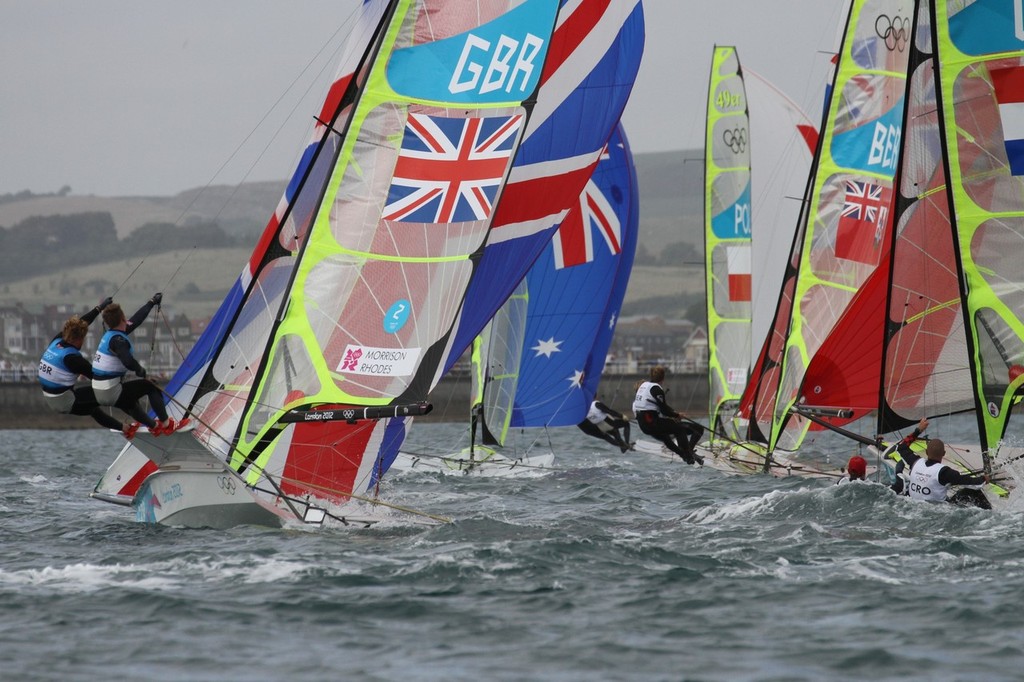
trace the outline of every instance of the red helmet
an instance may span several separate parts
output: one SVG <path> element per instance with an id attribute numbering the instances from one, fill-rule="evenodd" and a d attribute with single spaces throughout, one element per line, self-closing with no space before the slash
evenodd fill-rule
<path id="1" fill-rule="evenodd" d="M 866 474 L 866 461 L 863 457 L 856 455 L 848 460 L 847 469 L 851 479 L 863 479 Z"/>

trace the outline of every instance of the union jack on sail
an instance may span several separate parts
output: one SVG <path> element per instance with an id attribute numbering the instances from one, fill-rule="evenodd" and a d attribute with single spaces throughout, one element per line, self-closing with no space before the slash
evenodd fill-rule
<path id="1" fill-rule="evenodd" d="M 384 219 L 399 222 L 442 223 L 484 220 L 490 216 L 499 187 L 507 169 L 523 119 L 522 115 L 476 118 L 450 118 L 410 113 L 384 210 Z"/>
<path id="2" fill-rule="evenodd" d="M 555 268 L 560 269 L 594 261 L 593 231 L 595 227 L 606 243 L 611 254 L 619 254 L 621 250 L 621 229 L 620 222 L 613 207 L 595 182 L 591 179 L 580 197 L 578 206 L 567 215 L 555 235 L 553 241 Z"/>
<path id="3" fill-rule="evenodd" d="M 877 265 L 888 220 L 891 192 L 884 186 L 868 182 L 848 180 L 846 184 L 844 204 L 839 220 L 836 236 L 835 253 L 837 258 L 845 259 L 873 265 Z"/>

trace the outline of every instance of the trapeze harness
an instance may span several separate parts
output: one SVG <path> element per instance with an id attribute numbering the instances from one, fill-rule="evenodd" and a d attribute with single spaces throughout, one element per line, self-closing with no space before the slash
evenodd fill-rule
<path id="1" fill-rule="evenodd" d="M 55 412 L 69 414 L 75 401 L 75 394 L 72 390 L 78 375 L 67 369 L 65 361 L 68 356 L 81 354 L 76 347 L 62 345 L 62 338 L 58 337 L 51 342 L 45 351 L 40 361 L 38 369 L 38 377 L 47 406 Z"/>
<path id="2" fill-rule="evenodd" d="M 593 401 L 590 406 L 586 419 L 597 427 L 603 432 L 611 432 L 614 428 L 605 421 L 608 418 L 609 414 L 600 409 L 597 401 Z"/>
<path id="3" fill-rule="evenodd" d="M 98 403 L 105 406 L 114 405 L 120 396 L 122 379 L 128 370 L 117 355 L 113 354 L 110 347 L 111 341 L 118 336 L 123 337 L 129 346 L 129 350 L 133 352 L 133 347 L 130 339 L 127 334 L 119 330 L 108 330 L 101 339 L 93 363 L 93 372 L 94 376 L 92 384 Z"/>
<path id="4" fill-rule="evenodd" d="M 647 418 L 649 424 L 652 420 L 652 416 L 655 420 L 660 412 L 660 405 L 656 402 L 652 393 L 653 387 L 660 385 L 650 381 L 646 381 L 641 384 L 637 391 L 632 405 L 632 409 L 642 427 L 644 422 L 640 419 L 641 413 L 650 412 L 655 414 Z"/>
<path id="5" fill-rule="evenodd" d="M 927 466 L 928 459 L 920 458 L 913 466 L 911 470 L 909 495 L 912 499 L 923 500 L 930 502 L 946 502 L 949 486 L 940 483 L 938 477 L 944 466 L 937 463 L 931 466 Z"/>

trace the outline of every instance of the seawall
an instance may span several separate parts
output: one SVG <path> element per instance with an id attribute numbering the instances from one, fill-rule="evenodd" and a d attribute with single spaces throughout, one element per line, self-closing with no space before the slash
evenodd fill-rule
<path id="1" fill-rule="evenodd" d="M 34 382 L 0 384 L 0 429 L 68 429 L 99 428 L 91 418 L 56 414 L 47 408 L 38 385 Z M 444 378 L 429 397 L 435 409 L 430 415 L 416 419 L 425 422 L 447 422 L 469 420 L 470 378 L 466 376 Z M 673 407 L 699 419 L 707 415 L 708 385 L 706 377 L 702 375 L 670 375 L 664 383 L 669 402 Z M 636 384 L 646 376 L 638 375 L 605 375 L 598 391 L 599 399 L 614 408 L 624 412 L 630 411 Z M 114 411 L 115 417 L 128 419 L 118 411 Z"/>

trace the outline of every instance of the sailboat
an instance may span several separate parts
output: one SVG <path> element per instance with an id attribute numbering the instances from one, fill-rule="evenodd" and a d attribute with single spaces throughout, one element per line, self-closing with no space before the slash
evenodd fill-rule
<path id="1" fill-rule="evenodd" d="M 428 412 L 427 394 L 494 310 L 525 273 L 524 254 L 538 254 L 573 200 L 572 183 L 540 192 L 549 211 L 527 222 L 512 220 L 516 209 L 504 209 L 538 169 L 571 154 L 583 168 L 595 163 L 628 97 L 642 49 L 643 21 L 639 0 L 586 0 L 562 6 L 556 1 L 367 0 L 340 74 L 330 88 L 311 143 L 247 267 L 167 390 L 177 418 L 188 416 L 195 428 L 166 437 L 137 436 L 110 467 L 93 492 L 96 498 L 133 505 L 138 520 L 176 525 L 222 527 L 243 523 L 359 521 L 366 510 L 387 507 L 377 496 L 381 480 L 394 461 L 413 416 Z M 591 124 L 568 145 L 559 146 L 551 132 L 568 126 L 580 98 L 591 100 L 591 89 L 600 89 Z"/>
<path id="2" fill-rule="evenodd" d="M 513 401 L 518 379 L 523 337 L 526 323 L 528 297 L 525 277 L 506 302 L 473 341 L 471 352 L 470 441 L 468 447 L 451 454 L 449 445 L 443 445 L 434 452 L 403 450 L 393 466 L 393 471 L 438 470 L 448 473 L 487 475 L 506 475 L 548 466 L 553 458 L 506 457 L 499 451 L 508 435 Z"/>
<path id="3" fill-rule="evenodd" d="M 741 402 L 741 411 L 750 416 L 749 441 L 764 443 L 764 469 L 770 468 L 777 451 L 797 449 L 811 421 L 805 415 L 823 408 L 804 380 L 807 368 L 850 303 L 885 258 L 892 228 L 891 207 L 902 132 L 908 59 L 907 40 L 915 3 L 905 0 L 868 3 L 856 0 L 851 3 L 817 150 L 774 319 Z"/>
<path id="4" fill-rule="evenodd" d="M 554 454 L 536 446 L 538 437 L 524 435 L 532 430 L 576 425 L 585 418 L 591 402 L 595 399 L 631 270 L 639 229 L 639 204 L 636 173 L 628 142 L 620 124 L 615 130 L 593 174 L 574 207 L 520 285 L 473 344 L 473 406 L 471 410 L 470 446 L 458 454 L 441 457 L 420 455 L 413 467 L 441 466 L 446 470 L 496 475 L 550 466 Z M 513 442 L 511 430 L 518 428 L 522 437 Z"/>
<path id="5" fill-rule="evenodd" d="M 817 130 L 796 104 L 759 75 L 741 68 L 736 47 L 718 46 L 714 49 L 708 98 L 705 152 L 705 260 L 709 345 L 709 440 L 699 445 L 705 464 L 728 472 L 757 473 L 763 469 L 763 449 L 744 442 L 747 421 L 740 413 L 740 402 L 756 357 L 752 357 L 752 339 L 765 336 L 771 319 L 769 306 L 775 303 L 769 297 L 781 288 L 783 270 L 777 266 L 779 245 L 792 242 L 793 230 L 799 216 L 800 200 L 817 143 Z M 751 172 L 751 158 L 759 150 L 759 173 Z M 791 471 L 783 461 L 777 469 Z"/>
<path id="6" fill-rule="evenodd" d="M 924 1 L 919 3 L 912 41 L 907 121 L 895 209 L 896 227 L 889 261 L 865 294 L 828 350 L 829 366 L 837 364 L 845 349 L 856 344 L 863 351 L 854 367 L 845 367 L 847 379 L 829 392 L 829 401 L 877 408 L 875 434 L 891 434 L 927 418 L 963 413 L 976 414 L 978 443 L 947 445 L 946 463 L 972 473 L 984 471 L 1002 480 L 983 489 L 990 503 L 1006 499 L 1021 477 L 1024 454 L 1019 434 L 1009 442 L 1004 438 L 1024 380 L 1017 380 L 1024 372 L 1024 278 L 1017 255 L 1024 222 L 1024 174 L 1014 142 L 1013 102 L 1024 89 L 1010 78 L 1024 71 L 1024 36 L 1020 17 L 1008 3 L 981 2 L 959 9 Z M 828 366 L 814 371 L 817 378 L 828 373 Z"/>

